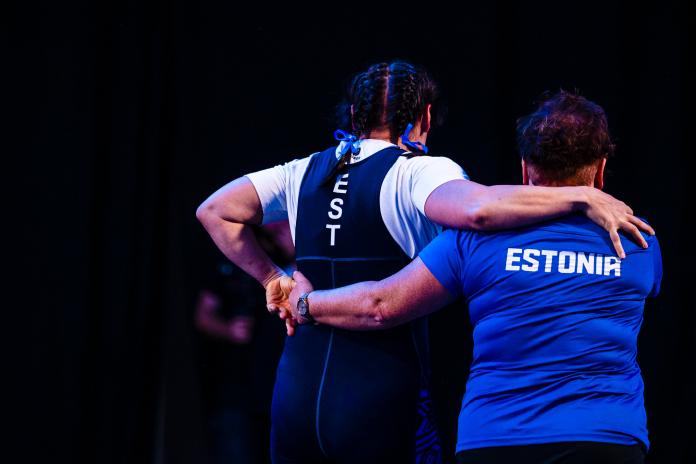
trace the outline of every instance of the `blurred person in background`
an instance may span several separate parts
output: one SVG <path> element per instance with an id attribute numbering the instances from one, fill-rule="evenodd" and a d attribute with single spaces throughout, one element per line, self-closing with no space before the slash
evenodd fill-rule
<path id="1" fill-rule="evenodd" d="M 199 362 L 212 458 L 214 463 L 260 464 L 268 461 L 268 437 L 270 430 L 270 405 L 276 364 L 282 350 L 284 331 L 275 318 L 266 311 L 264 294 L 253 279 L 228 260 L 221 260 L 208 274 L 196 301 L 194 319 L 196 327 L 203 336 Z M 287 222 L 276 222 L 255 229 L 257 239 L 266 252 L 290 274 L 294 270 L 293 249 Z"/>
<path id="2" fill-rule="evenodd" d="M 213 462 L 217 464 L 236 462 L 246 464 L 254 463 L 251 429 L 251 413 L 248 399 L 251 393 L 252 368 L 251 361 L 251 342 L 254 334 L 255 314 L 264 308 L 263 293 L 259 291 L 253 280 L 230 262 L 220 262 L 208 278 L 198 296 L 195 307 L 195 326 L 205 336 L 201 342 L 200 365 L 203 402 L 206 414 Z"/>

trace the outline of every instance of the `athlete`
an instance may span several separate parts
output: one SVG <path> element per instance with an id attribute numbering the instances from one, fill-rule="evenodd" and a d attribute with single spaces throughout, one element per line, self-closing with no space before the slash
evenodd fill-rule
<path id="1" fill-rule="evenodd" d="M 436 109 L 437 86 L 426 73 L 405 62 L 379 63 L 354 77 L 343 112 L 349 132 L 336 132 L 340 143 L 308 157 L 242 177 L 218 190 L 198 208 L 197 216 L 224 254 L 266 287 L 268 308 L 286 318 L 289 334 L 295 333 L 288 298 L 293 282 L 267 256 L 255 241 L 249 225 L 287 219 L 294 239 L 298 269 L 314 281 L 318 288 L 333 288 L 366 279 L 381 279 L 400 269 L 434 238 L 442 226 L 487 229 L 524 225 L 580 210 L 608 231 L 620 254 L 624 253 L 616 230 L 625 230 L 647 247 L 639 229 L 651 230 L 626 205 L 601 191 L 585 187 L 550 188 L 523 186 L 485 186 L 469 181 L 462 169 L 448 158 L 427 156 L 426 141 Z M 417 321 L 379 333 L 356 333 L 323 326 L 303 326 L 287 341 L 277 372 L 272 411 L 271 453 L 274 463 L 349 462 L 438 462 L 436 438 L 427 420 L 427 336 L 425 320 Z"/>
<path id="2" fill-rule="evenodd" d="M 582 215 L 570 215 L 531 226 L 497 233 L 448 230 L 437 237 L 404 269 L 382 281 L 364 282 L 332 290 L 313 291 L 311 283 L 298 271 L 290 301 L 298 303 L 294 315 L 301 324 L 317 323 L 309 326 L 361 330 L 390 329 L 417 319 L 463 295 L 467 298 L 474 331 L 474 356 L 460 414 L 457 447 L 459 463 L 641 463 L 648 443 L 641 374 L 636 362 L 637 342 L 645 299 L 658 293 L 663 270 L 657 238 L 646 234 L 650 247 L 645 249 L 626 241 L 626 259 L 615 257 L 603 230 Z M 530 185 L 603 187 L 605 163 L 613 149 L 603 108 L 578 95 L 562 92 L 542 102 L 537 110 L 517 122 L 524 183 Z"/>

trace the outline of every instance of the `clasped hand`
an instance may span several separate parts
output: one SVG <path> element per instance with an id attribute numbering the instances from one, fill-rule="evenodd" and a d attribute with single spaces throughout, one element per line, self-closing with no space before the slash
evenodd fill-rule
<path id="1" fill-rule="evenodd" d="M 301 317 L 297 311 L 297 302 L 300 296 L 313 290 L 312 284 L 297 270 L 292 277 L 283 274 L 271 280 L 266 286 L 266 300 L 268 312 L 277 314 L 279 318 L 285 321 L 287 335 L 290 336 L 294 335 L 296 326 L 307 322 L 307 320 Z"/>

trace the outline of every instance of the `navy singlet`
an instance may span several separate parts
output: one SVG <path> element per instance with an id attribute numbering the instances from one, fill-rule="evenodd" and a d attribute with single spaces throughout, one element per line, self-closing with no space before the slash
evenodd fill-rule
<path id="1" fill-rule="evenodd" d="M 305 325 L 298 327 L 295 335 L 288 338 L 278 367 L 272 407 L 271 453 L 274 464 L 297 463 L 439 463 L 441 459 L 437 436 L 424 410 L 427 403 L 427 319 L 420 320 L 384 331 L 347 331 L 320 325 Z M 312 156 L 300 188 L 295 239 L 298 269 L 313 283 L 315 289 L 335 288 L 366 280 L 381 280 L 400 269 L 411 260 L 392 238 L 383 221 L 380 209 L 380 191 L 384 177 L 404 151 L 397 147 L 386 148 L 361 161 L 349 165 L 331 181 L 324 182 L 335 164 L 335 146 Z"/>

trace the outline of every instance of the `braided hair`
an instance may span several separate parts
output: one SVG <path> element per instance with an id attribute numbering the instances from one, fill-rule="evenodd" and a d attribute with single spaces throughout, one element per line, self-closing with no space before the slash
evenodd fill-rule
<path id="1" fill-rule="evenodd" d="M 339 127 L 351 133 L 350 138 L 357 139 L 368 137 L 373 130 L 388 130 L 391 142 L 396 143 L 400 135 L 423 114 L 427 106 L 436 102 L 439 96 L 439 91 L 437 85 L 427 72 L 403 61 L 395 61 L 390 63 L 380 63 L 370 66 L 367 70 L 356 75 L 348 88 L 346 100 L 339 106 L 337 112 Z M 323 182 L 328 184 L 347 163 L 351 155 L 351 150 L 346 150 Z M 433 122 L 438 125 L 443 118 L 441 105 L 437 105 Z"/>
<path id="2" fill-rule="evenodd" d="M 388 63 L 377 63 L 354 77 L 348 89 L 346 101 L 338 108 L 339 125 L 360 138 L 367 137 L 374 130 L 388 130 L 392 142 L 396 143 L 398 138 L 410 123 L 415 123 L 425 110 L 428 104 L 434 104 L 439 96 L 438 86 L 427 72 L 403 61 L 396 61 Z M 438 124 L 440 118 L 437 114 L 434 120 Z"/>

